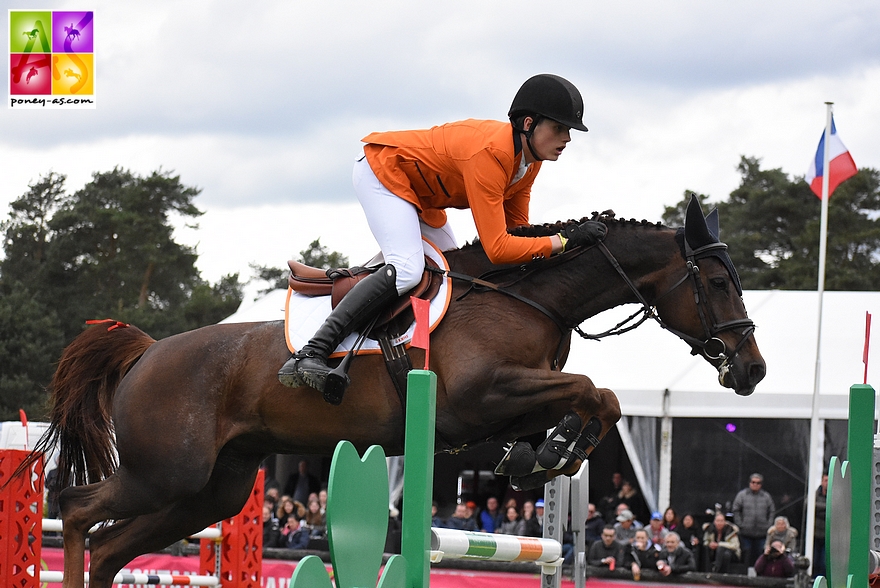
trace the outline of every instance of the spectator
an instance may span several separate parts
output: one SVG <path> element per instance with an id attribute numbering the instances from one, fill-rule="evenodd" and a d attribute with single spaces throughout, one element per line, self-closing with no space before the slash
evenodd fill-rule
<path id="1" fill-rule="evenodd" d="M 635 511 L 632 510 L 627 503 L 620 503 L 616 508 L 614 516 L 614 520 L 621 515 L 624 511 L 628 510 L 634 514 L 633 524 L 636 529 L 643 528 L 644 525 L 639 521 L 635 515 Z"/>
<path id="2" fill-rule="evenodd" d="M 276 506 L 280 499 L 279 496 L 280 492 L 278 486 L 274 486 L 266 489 L 264 497 L 264 502 L 271 501 Z"/>
<path id="3" fill-rule="evenodd" d="M 594 543 L 590 546 L 587 557 L 587 563 L 592 566 L 601 567 L 605 567 L 613 571 L 618 564 L 621 563 L 621 546 L 616 539 L 615 527 L 608 525 L 602 530 L 601 540 Z"/>
<path id="4" fill-rule="evenodd" d="M 680 544 L 680 538 L 678 534 L 670 531 L 664 539 L 665 549 L 660 552 L 659 559 L 657 564 L 659 573 L 664 576 L 668 576 L 672 574 L 679 574 L 696 570 L 695 563 L 692 553 L 685 547 Z"/>
<path id="5" fill-rule="evenodd" d="M 679 529 L 678 529 L 680 522 L 676 512 L 672 507 L 668 507 L 663 515 L 663 526 L 669 531 L 674 531 L 679 532 Z M 684 543 L 687 545 L 687 542 Z"/>
<path id="6" fill-rule="evenodd" d="M 601 536 L 602 530 L 605 526 L 605 521 L 601 514 L 598 512 L 595 504 L 591 503 L 588 506 L 588 511 L 584 529 L 586 546 L 587 548 L 594 542 L 601 540 Z"/>
<path id="7" fill-rule="evenodd" d="M 637 490 L 634 487 L 630 481 L 623 479 L 620 490 L 618 493 L 618 504 L 624 503 L 628 506 L 629 510 L 635 514 L 635 519 L 641 521 L 645 520 L 647 513 L 645 508 L 643 508 L 644 501 Z"/>
<path id="8" fill-rule="evenodd" d="M 493 533 L 501 524 L 504 520 L 504 514 L 500 509 L 497 497 L 491 496 L 486 500 L 486 508 L 480 513 L 479 520 L 480 530 L 484 532 Z"/>
<path id="9" fill-rule="evenodd" d="M 663 524 L 663 515 L 658 511 L 652 512 L 650 524 L 647 530 L 651 542 L 658 545 L 663 545 L 665 537 L 669 532 Z"/>
<path id="10" fill-rule="evenodd" d="M 294 517 L 289 517 L 285 526 L 282 530 L 280 539 L 277 546 L 289 549 L 307 549 L 310 539 L 310 530 L 299 523 L 301 522 Z"/>
<path id="11" fill-rule="evenodd" d="M 308 469 L 308 462 L 303 458 L 299 463 L 297 472 L 290 475 L 284 489 L 284 494 L 290 495 L 295 501 L 299 501 L 302 504 L 307 504 L 309 496 L 312 492 L 317 493 L 320 491 L 320 483 L 317 477 L 310 473 Z"/>
<path id="12" fill-rule="evenodd" d="M 436 501 L 432 501 L 431 514 L 431 526 L 436 528 L 440 528 L 444 526 L 443 521 L 438 515 L 438 505 Z"/>
<path id="13" fill-rule="evenodd" d="M 611 485 L 611 491 L 600 499 L 599 507 L 604 519 L 610 521 L 614 519 L 617 515 L 616 509 L 619 502 L 617 496 L 620 491 L 623 479 L 621 472 L 616 472 L 612 474 Z"/>
<path id="14" fill-rule="evenodd" d="M 262 512 L 263 530 L 263 543 L 264 547 L 277 547 L 279 543 L 280 531 L 278 521 L 273 515 L 272 507 L 268 504 L 264 504 Z"/>
<path id="15" fill-rule="evenodd" d="M 280 492 L 280 485 L 277 479 L 268 471 L 267 464 L 270 458 L 268 458 L 261 464 L 260 468 L 264 473 L 264 492 L 267 493 L 272 490 L 276 491 L 276 499 Z"/>
<path id="16" fill-rule="evenodd" d="M 713 522 L 705 524 L 703 542 L 705 553 L 704 564 L 712 573 L 728 573 L 731 561 L 738 561 L 741 556 L 740 542 L 738 536 L 738 530 L 735 525 L 730 524 L 723 513 L 719 512 L 715 516 Z"/>
<path id="17" fill-rule="evenodd" d="M 634 580 L 639 580 L 641 576 L 641 571 L 647 569 L 653 570 L 657 568 L 657 562 L 659 558 L 659 552 L 651 542 L 645 529 L 640 529 L 636 531 L 633 545 L 628 549 L 624 547 L 623 566 L 632 572 Z"/>
<path id="18" fill-rule="evenodd" d="M 467 505 L 463 503 L 457 504 L 451 517 L 446 520 L 444 527 L 454 529 L 470 531 L 477 531 L 479 530 L 474 520 L 468 516 L 468 509 Z"/>
<path id="19" fill-rule="evenodd" d="M 694 556 L 697 569 L 702 569 L 700 560 L 702 540 L 702 529 L 698 527 L 692 514 L 688 513 L 682 517 L 681 522 L 676 531 L 679 534 L 681 543 L 690 549 Z"/>
<path id="20" fill-rule="evenodd" d="M 795 571 L 793 559 L 786 551 L 782 542 L 778 540 L 774 540 L 766 547 L 764 552 L 757 560 L 754 567 L 756 572 L 759 576 L 786 578 L 794 576 Z"/>
<path id="21" fill-rule="evenodd" d="M 511 535 L 517 535 L 521 536 L 525 534 L 525 523 L 520 516 L 518 511 L 515 506 L 509 506 L 506 511 L 506 516 L 504 521 L 495 529 L 495 533 Z"/>
<path id="22" fill-rule="evenodd" d="M 733 507 L 734 522 L 739 529 L 739 535 L 742 546 L 742 554 L 743 562 L 752 567 L 764 548 L 768 529 L 772 524 L 772 518 L 775 507 L 772 497 L 763 488 L 763 476 L 757 472 L 750 476 L 749 487 L 742 490 L 735 497 Z"/>
<path id="23" fill-rule="evenodd" d="M 319 501 L 316 497 L 309 502 L 305 516 L 304 526 L 309 530 L 311 537 L 318 538 L 324 538 L 326 535 L 326 524 L 325 515 L 320 512 L 320 505 Z"/>
<path id="24" fill-rule="evenodd" d="M 305 509 L 301 503 L 295 502 L 289 497 L 291 496 L 283 495 L 276 510 L 276 517 L 279 523 L 279 527 L 283 528 L 288 518 L 292 516 L 300 520 L 305 516 Z"/>
<path id="25" fill-rule="evenodd" d="M 322 488 L 318 494 L 319 501 L 321 509 L 321 513 L 326 515 L 327 504 L 328 498 L 328 493 L 327 489 Z"/>
<path id="26" fill-rule="evenodd" d="M 798 531 L 789 525 L 788 518 L 783 516 L 777 516 L 774 521 L 774 525 L 768 529 L 765 544 L 770 545 L 774 541 L 781 541 L 786 551 L 793 552 L 797 552 L 797 543 Z M 765 548 L 765 554 L 767 553 Z"/>
<path id="27" fill-rule="evenodd" d="M 524 531 L 522 535 L 532 537 L 542 537 L 542 528 L 537 516 L 535 505 L 531 500 L 524 501 L 522 515 L 524 523 Z"/>
<path id="28" fill-rule="evenodd" d="M 479 530 L 480 527 L 479 512 L 476 502 L 472 501 L 466 501 L 467 516 Z"/>
<path id="29" fill-rule="evenodd" d="M 539 498 L 535 503 L 536 517 L 541 528 L 543 533 L 544 506 L 545 504 L 543 498 Z"/>
<path id="30" fill-rule="evenodd" d="M 828 479 L 828 475 L 824 474 L 820 485 L 817 489 L 816 493 L 814 541 L 813 554 L 813 568 L 812 566 L 813 577 L 826 576 L 826 568 L 825 564 L 826 556 L 826 538 L 825 534 L 826 528 L 826 510 Z"/>
<path id="31" fill-rule="evenodd" d="M 47 505 L 46 518 L 52 519 L 56 519 L 60 518 L 60 509 L 58 503 L 58 498 L 61 488 L 58 487 L 58 470 L 56 466 L 48 472 L 45 477 L 44 486 L 46 494 L 46 503 Z"/>
<path id="32" fill-rule="evenodd" d="M 635 525 L 633 512 L 624 509 L 617 517 L 617 522 L 614 526 L 618 542 L 625 545 L 631 544 L 634 540 L 635 534 L 639 527 Z"/>

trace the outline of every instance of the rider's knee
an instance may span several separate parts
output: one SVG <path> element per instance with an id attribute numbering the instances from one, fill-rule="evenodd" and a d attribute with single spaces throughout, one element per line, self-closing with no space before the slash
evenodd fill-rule
<path id="1" fill-rule="evenodd" d="M 398 263 L 393 263 L 396 270 L 396 286 L 398 293 L 402 294 L 412 289 L 420 282 L 424 269 L 424 257 L 417 260 L 408 260 Z"/>

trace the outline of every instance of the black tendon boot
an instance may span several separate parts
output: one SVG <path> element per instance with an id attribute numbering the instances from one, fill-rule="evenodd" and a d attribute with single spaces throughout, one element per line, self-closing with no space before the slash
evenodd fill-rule
<path id="1" fill-rule="evenodd" d="M 336 405 L 340 404 L 348 382 L 347 375 L 330 374 L 331 369 L 327 365 L 327 358 L 345 337 L 366 325 L 389 302 L 398 296 L 396 285 L 396 271 L 393 265 L 387 264 L 358 283 L 342 299 L 310 341 L 282 366 L 278 373 L 278 380 L 287 387 L 295 387 L 307 385 L 323 393 L 324 398 L 328 403 Z"/>

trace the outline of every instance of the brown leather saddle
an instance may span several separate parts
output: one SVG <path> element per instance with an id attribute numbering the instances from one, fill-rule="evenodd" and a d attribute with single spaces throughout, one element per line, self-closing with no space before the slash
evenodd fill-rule
<path id="1" fill-rule="evenodd" d="M 290 272 L 288 283 L 291 289 L 300 294 L 307 296 L 331 296 L 331 307 L 335 308 L 339 302 L 354 286 L 357 282 L 379 269 L 381 265 L 369 267 L 357 266 L 349 268 L 339 268 L 326 270 L 309 266 L 290 259 L 288 265 Z M 425 268 L 421 280 L 415 287 L 401 296 L 379 315 L 374 330 L 387 325 L 401 315 L 401 321 L 407 322 L 407 328 L 412 320 L 410 296 L 430 301 L 439 292 L 445 272 L 430 258 L 425 256 Z"/>

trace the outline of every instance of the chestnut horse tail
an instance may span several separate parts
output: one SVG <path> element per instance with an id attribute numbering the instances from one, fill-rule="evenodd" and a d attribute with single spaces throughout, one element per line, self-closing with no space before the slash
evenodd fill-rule
<path id="1" fill-rule="evenodd" d="M 77 485 L 96 482 L 112 474 L 117 466 L 111 411 L 113 397 L 121 379 L 156 340 L 137 328 L 109 319 L 83 331 L 65 348 L 49 387 L 51 397 L 50 426 L 41 439 L 35 451 L 49 451 L 60 441 L 57 488 L 64 488 L 72 483 Z"/>

